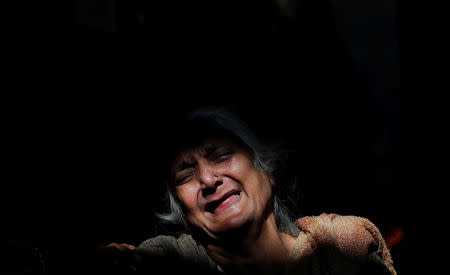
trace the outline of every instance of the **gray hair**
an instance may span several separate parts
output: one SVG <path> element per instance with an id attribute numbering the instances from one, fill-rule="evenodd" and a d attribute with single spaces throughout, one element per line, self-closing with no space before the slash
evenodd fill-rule
<path id="1" fill-rule="evenodd" d="M 247 125 L 231 113 L 222 108 L 205 108 L 192 112 L 189 117 L 189 120 L 201 119 L 211 122 L 222 129 L 232 133 L 236 137 L 251 150 L 253 157 L 253 165 L 257 168 L 269 174 L 275 175 L 274 177 L 276 182 L 275 186 L 276 192 L 273 193 L 273 209 L 278 229 L 283 232 L 293 235 L 297 234 L 299 230 L 295 224 L 292 213 L 286 203 L 289 199 L 289 190 L 293 190 L 296 184 L 295 180 L 289 180 L 282 183 L 277 181 L 276 176 L 279 172 L 281 157 L 281 153 L 261 143 L 249 129 Z M 163 224 L 174 224 L 186 226 L 183 210 L 168 182 L 167 181 L 165 198 L 167 209 L 162 212 L 155 212 L 155 214 Z"/>

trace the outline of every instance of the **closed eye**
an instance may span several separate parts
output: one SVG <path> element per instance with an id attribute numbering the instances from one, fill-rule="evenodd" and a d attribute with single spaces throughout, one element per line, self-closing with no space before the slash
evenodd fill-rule
<path id="1" fill-rule="evenodd" d="M 182 173 L 176 180 L 176 185 L 179 185 L 190 182 L 193 178 L 194 173 L 193 171 L 189 171 L 189 172 Z"/>
<path id="2" fill-rule="evenodd" d="M 231 158 L 232 154 L 232 152 L 223 152 L 225 153 L 220 153 L 216 154 L 213 158 L 213 161 L 216 163 L 220 163 L 225 162 Z"/>

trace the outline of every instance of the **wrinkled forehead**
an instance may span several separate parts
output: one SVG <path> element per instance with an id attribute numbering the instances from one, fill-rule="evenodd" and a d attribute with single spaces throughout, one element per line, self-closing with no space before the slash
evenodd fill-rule
<path id="1" fill-rule="evenodd" d="M 178 165 L 182 162 L 195 162 L 195 160 L 201 157 L 207 157 L 214 152 L 219 149 L 225 148 L 230 149 L 237 149 L 238 145 L 234 142 L 228 139 L 210 139 L 200 143 L 197 145 L 187 148 L 182 149 L 178 152 L 173 160 L 172 165 L 172 169 Z"/>
<path id="2" fill-rule="evenodd" d="M 241 143 L 231 139 L 208 139 L 198 144 L 198 145 L 183 149 L 178 152 L 174 158 L 171 165 L 171 173 L 172 175 L 177 171 L 181 170 L 183 165 L 188 165 L 197 162 L 199 158 L 208 158 L 216 152 L 219 151 L 244 151 L 250 155 L 252 155 L 251 151 L 248 147 Z"/>

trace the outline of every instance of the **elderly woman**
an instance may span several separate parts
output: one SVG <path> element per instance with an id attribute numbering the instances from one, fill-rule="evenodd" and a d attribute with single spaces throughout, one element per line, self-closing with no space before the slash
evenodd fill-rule
<path id="1" fill-rule="evenodd" d="M 284 183 L 278 180 L 278 162 L 277 154 L 261 144 L 242 122 L 228 112 L 221 110 L 207 109 L 192 113 L 175 134 L 176 141 L 173 153 L 169 154 L 167 191 L 168 211 L 158 216 L 165 222 L 183 224 L 185 232 L 176 236 L 158 236 L 142 242 L 138 248 L 125 244 L 109 244 L 120 251 L 133 251 L 134 259 L 132 269 L 139 271 L 191 272 L 210 274 L 218 273 L 235 274 L 395 274 L 390 254 L 377 227 L 365 218 L 332 214 L 304 217 L 294 222 L 279 197 Z"/>

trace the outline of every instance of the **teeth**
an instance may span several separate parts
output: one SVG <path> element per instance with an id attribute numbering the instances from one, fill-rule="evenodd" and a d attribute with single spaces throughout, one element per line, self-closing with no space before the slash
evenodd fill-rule
<path id="1" fill-rule="evenodd" d="M 215 210 L 226 198 L 219 200 L 210 204 L 208 207 L 208 212 L 212 213 L 213 215 L 215 211 Z"/>
<path id="2" fill-rule="evenodd" d="M 213 214 L 215 213 L 215 210 L 220 204 L 233 195 L 238 194 L 239 196 L 240 192 L 237 191 L 237 192 L 230 193 L 230 194 L 222 199 L 218 200 L 219 201 L 213 202 L 208 204 L 205 210 L 210 213 Z"/>

